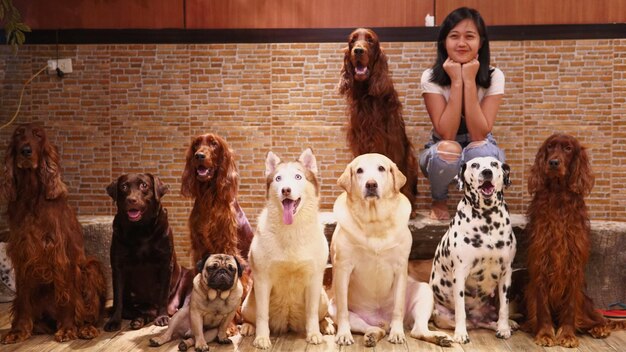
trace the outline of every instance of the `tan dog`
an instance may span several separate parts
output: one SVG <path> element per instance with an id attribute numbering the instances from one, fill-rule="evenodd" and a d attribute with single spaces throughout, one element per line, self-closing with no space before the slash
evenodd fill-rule
<path id="1" fill-rule="evenodd" d="M 331 256 L 333 263 L 333 283 L 335 296 L 331 302 L 330 312 L 338 325 L 335 341 L 340 345 L 350 345 L 355 342 L 350 331 L 365 334 L 365 346 L 372 347 L 388 333 L 390 343 L 405 343 L 404 323 L 413 326 L 411 333 L 412 337 L 447 346 L 452 342 L 445 333 L 429 331 L 428 324 L 433 308 L 433 292 L 428 284 L 408 280 L 407 270 L 412 238 L 408 226 L 411 204 L 400 190 L 407 180 L 390 159 L 380 154 L 363 154 L 352 161 L 338 180 L 338 184 L 346 191 L 337 198 L 333 209 L 337 222 L 331 245 Z M 405 306 L 410 312 L 405 318 Z"/>
<path id="2" fill-rule="evenodd" d="M 257 232 L 252 241 L 249 259 L 254 279 L 253 288 L 242 305 L 242 314 L 246 322 L 241 329 L 242 335 L 252 335 L 256 329 L 256 337 L 252 345 L 258 348 L 265 349 L 271 347 L 270 332 L 277 334 L 289 331 L 306 332 L 306 341 L 312 344 L 319 344 L 323 342 L 322 332 L 326 334 L 334 334 L 334 327 L 331 321 L 325 319 L 328 314 L 328 299 L 323 288 L 323 276 L 328 258 L 328 244 L 318 217 L 319 197 L 319 186 L 316 176 L 318 170 L 316 160 L 311 150 L 307 149 L 301 155 L 297 162 L 281 162 L 280 158 L 271 152 L 267 154 L 266 165 L 267 187 L 267 203 L 259 217 Z"/>
<path id="3" fill-rule="evenodd" d="M 213 341 L 217 336 L 217 343 L 226 344 L 233 342 L 227 336 L 227 328 L 234 317 L 242 298 L 243 290 L 240 280 L 242 269 L 236 258 L 230 255 L 222 254 L 214 254 L 198 262 L 198 274 L 194 277 L 190 304 L 182 308 L 172 316 L 167 331 L 158 337 L 150 339 L 150 346 L 157 347 L 166 343 L 177 337 L 183 337 L 188 338 L 179 344 L 179 350 L 183 351 L 195 344 L 195 351 L 209 351 L 207 341 Z"/>

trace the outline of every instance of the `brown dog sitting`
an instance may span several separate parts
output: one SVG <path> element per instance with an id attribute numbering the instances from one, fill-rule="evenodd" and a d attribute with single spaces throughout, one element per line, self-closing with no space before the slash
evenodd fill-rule
<path id="1" fill-rule="evenodd" d="M 103 328 L 107 331 L 118 331 L 121 326 L 121 319 L 131 319 L 131 329 L 139 329 L 149 322 L 155 320 L 155 324 L 161 326 L 168 324 L 169 316 L 173 314 L 183 305 L 185 298 L 191 289 L 193 273 L 177 263 L 173 242 L 172 231 L 168 223 L 167 210 L 162 207 L 160 200 L 169 190 L 157 177 L 150 174 L 127 174 L 121 176 L 107 187 L 107 192 L 117 204 L 117 211 L 113 223 L 113 235 L 110 254 L 111 260 L 114 301 L 112 315 Z"/>
<path id="2" fill-rule="evenodd" d="M 243 290 L 240 278 L 242 274 L 242 268 L 236 257 L 224 254 L 213 254 L 206 257 L 197 263 L 198 274 L 194 277 L 190 304 L 179 310 L 172 318 L 169 326 L 165 333 L 156 338 L 150 339 L 150 346 L 157 347 L 162 345 L 177 337 L 187 338 L 179 344 L 179 350 L 184 351 L 194 344 L 196 351 L 209 351 L 207 343 L 217 338 L 217 342 L 223 344 L 231 343 L 226 330 L 233 319 L 241 301 Z"/>

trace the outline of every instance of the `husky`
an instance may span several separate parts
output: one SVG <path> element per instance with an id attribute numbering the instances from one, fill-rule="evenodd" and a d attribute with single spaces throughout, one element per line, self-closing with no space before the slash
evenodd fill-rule
<path id="1" fill-rule="evenodd" d="M 265 162 L 267 182 L 266 195 L 266 205 L 259 216 L 257 230 L 252 242 L 249 255 L 249 262 L 254 280 L 253 287 L 247 296 L 242 306 L 242 314 L 245 322 L 241 327 L 241 334 L 245 336 L 257 333 L 252 345 L 265 350 L 271 346 L 270 333 L 278 334 L 290 331 L 306 333 L 306 342 L 313 344 L 319 344 L 323 342 L 322 334 L 334 334 L 334 326 L 328 315 L 328 298 L 323 288 L 323 277 L 329 254 L 328 242 L 323 232 L 323 228 L 318 218 L 319 208 L 319 184 L 317 179 L 318 169 L 316 159 L 311 150 L 307 148 L 300 156 L 297 162 L 281 162 L 280 157 L 269 151 Z"/>

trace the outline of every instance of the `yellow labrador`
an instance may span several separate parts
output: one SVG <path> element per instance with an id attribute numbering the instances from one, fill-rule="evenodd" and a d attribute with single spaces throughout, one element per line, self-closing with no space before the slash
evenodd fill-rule
<path id="1" fill-rule="evenodd" d="M 391 160 L 380 154 L 365 154 L 353 159 L 337 182 L 346 191 L 337 198 L 333 209 L 337 222 L 331 245 L 331 256 L 333 263 L 333 284 L 335 296 L 331 302 L 330 312 L 338 325 L 335 341 L 340 345 L 351 345 L 354 341 L 351 332 L 364 333 L 366 346 L 372 347 L 388 333 L 390 343 L 405 343 L 404 324 L 413 325 L 410 336 L 449 347 L 451 340 L 446 334 L 428 330 L 428 321 L 433 310 L 433 295 L 429 284 L 408 280 L 407 269 L 412 240 L 408 225 L 411 208 L 410 201 L 399 191 L 407 180 Z M 405 317 L 405 306 L 410 313 Z"/>

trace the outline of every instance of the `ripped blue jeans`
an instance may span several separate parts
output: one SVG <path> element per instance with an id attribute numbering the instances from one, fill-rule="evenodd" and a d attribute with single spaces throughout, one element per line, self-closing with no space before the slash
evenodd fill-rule
<path id="1" fill-rule="evenodd" d="M 482 143 L 481 142 L 470 144 L 469 134 L 457 135 L 456 141 L 461 145 L 462 150 L 461 154 L 456 161 L 449 161 L 442 158 L 438 151 L 438 146 L 441 141 L 437 136 L 433 135 L 431 139 L 425 146 L 426 149 L 421 152 L 419 158 L 419 163 L 421 171 L 429 180 L 431 187 L 431 196 L 434 201 L 442 201 L 448 199 L 448 187 L 458 173 L 462 164 L 476 157 L 484 157 L 491 156 L 504 163 L 505 159 L 504 152 L 498 147 L 495 139 L 490 132 Z"/>

